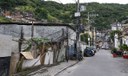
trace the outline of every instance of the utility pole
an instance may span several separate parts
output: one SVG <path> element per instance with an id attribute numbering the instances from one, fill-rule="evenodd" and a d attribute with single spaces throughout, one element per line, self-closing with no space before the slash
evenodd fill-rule
<path id="1" fill-rule="evenodd" d="M 76 40 L 75 45 L 76 53 L 76 57 L 78 60 L 79 47 L 78 49 L 79 45 L 78 46 L 79 42 L 78 44 L 79 36 L 79 32 L 78 28 L 79 30 L 80 20 L 80 7 L 79 0 L 77 2 L 77 13 L 76 11 L 75 15 L 77 18 L 76 33 Z"/>
<path id="2" fill-rule="evenodd" d="M 68 49 L 69 51 L 69 47 L 68 36 L 69 38 L 68 31 L 68 27 L 66 27 L 66 32 L 67 30 L 66 35 L 67 42 L 66 46 L 67 44 L 66 49 L 66 53 L 65 51 L 66 55 L 66 60 L 68 63 L 69 58 L 68 53 L 69 53 Z"/>
<path id="3" fill-rule="evenodd" d="M 89 29 L 88 32 L 89 33 L 88 40 L 88 45 L 91 46 L 91 39 L 90 35 L 91 29 L 90 20 L 90 16 L 88 11 L 88 17 L 87 17 Z"/>
<path id="4" fill-rule="evenodd" d="M 94 47 L 95 46 L 96 34 L 95 28 L 94 26 L 93 37 L 94 35 L 93 42 Z"/>
<path id="5" fill-rule="evenodd" d="M 88 13 L 88 17 L 87 21 L 88 20 L 89 29 L 90 31 L 90 20 L 89 11 Z"/>
<path id="6" fill-rule="evenodd" d="M 89 27 L 88 34 L 88 44 L 90 47 L 90 20 L 89 13 L 88 11 L 87 17 L 88 23 L 87 23 Z"/>
<path id="7" fill-rule="evenodd" d="M 89 26 L 89 33 L 91 33 L 91 38 L 90 39 L 88 38 L 89 43 L 90 42 L 90 45 L 89 46 L 93 45 L 94 46 L 95 45 L 95 42 L 94 42 L 95 41 L 94 33 L 95 33 L 95 27 L 92 27 L 91 23 L 92 22 L 91 20 L 90 17 L 95 17 L 98 16 L 98 14 L 91 14 L 88 12 L 88 17 L 87 20 L 88 20 L 88 26 Z M 93 30 L 93 31 L 92 31 Z M 89 40 L 90 40 L 90 41 Z"/>

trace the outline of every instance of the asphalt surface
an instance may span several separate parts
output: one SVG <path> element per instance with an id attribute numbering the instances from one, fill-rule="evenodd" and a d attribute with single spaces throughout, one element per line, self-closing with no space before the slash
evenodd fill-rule
<path id="1" fill-rule="evenodd" d="M 128 76 L 128 59 L 124 59 L 121 57 L 113 58 L 110 52 L 110 50 L 101 50 L 97 52 L 96 55 L 92 57 L 88 57 L 84 58 L 85 59 L 74 66 L 70 68 L 69 68 L 66 70 L 57 75 L 58 76 Z"/>

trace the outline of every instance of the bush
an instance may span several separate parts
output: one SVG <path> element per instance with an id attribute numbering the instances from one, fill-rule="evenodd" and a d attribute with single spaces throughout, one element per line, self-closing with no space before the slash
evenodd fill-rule
<path id="1" fill-rule="evenodd" d="M 111 51 L 112 54 L 116 52 L 117 50 L 117 48 L 113 48 Z"/>
<path id="2" fill-rule="evenodd" d="M 127 51 L 128 51 L 128 46 L 125 44 L 119 46 L 120 50 Z"/>
<path id="3" fill-rule="evenodd" d="M 2 16 L 0 16 L 0 22 L 12 22 L 10 20 Z"/>

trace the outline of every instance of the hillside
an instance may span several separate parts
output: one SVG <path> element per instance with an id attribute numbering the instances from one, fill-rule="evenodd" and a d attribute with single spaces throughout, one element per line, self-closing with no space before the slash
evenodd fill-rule
<path id="1" fill-rule="evenodd" d="M 34 0 L 1 0 L 0 3 L 0 8 L 1 13 L 0 16 L 0 22 L 17 21 L 19 20 L 17 18 L 20 18 L 19 21 L 21 18 L 22 17 L 23 17 L 22 21 L 27 21 L 27 19 L 33 18 L 37 20 L 35 21 L 46 22 L 64 23 L 74 23 L 75 25 L 76 19 L 74 16 L 74 12 L 76 11 L 76 4 L 62 4 L 50 1 Z M 86 4 L 86 3 L 82 5 L 86 5 L 87 10 L 83 12 L 82 11 L 81 21 L 82 23 L 87 24 L 87 16 L 88 12 L 90 13 L 91 17 L 90 18 L 92 25 L 96 27 L 98 29 L 105 29 L 110 28 L 110 24 L 116 21 L 121 21 L 125 19 L 127 19 L 128 15 L 128 3 L 127 5 L 119 4 L 108 4 L 90 3 Z M 7 17 L 5 18 L 3 17 L 7 16 L 9 15 L 12 15 L 16 17 L 12 19 Z M 98 14 L 98 16 L 92 16 L 94 14 Z M 7 19 L 11 19 L 9 20 Z M 8 11 L 10 12 L 7 12 Z"/>

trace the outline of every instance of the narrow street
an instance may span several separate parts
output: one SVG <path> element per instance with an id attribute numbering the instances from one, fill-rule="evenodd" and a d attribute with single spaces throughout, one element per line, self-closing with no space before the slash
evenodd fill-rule
<path id="1" fill-rule="evenodd" d="M 57 75 L 58 76 L 128 76 L 128 60 L 121 58 L 122 57 L 117 58 L 113 58 L 110 52 L 110 50 L 101 50 L 99 51 L 98 51 L 94 57 L 88 57 L 84 58 L 84 60 L 80 62 L 76 65 L 70 68 L 69 68 L 66 70 Z"/>

